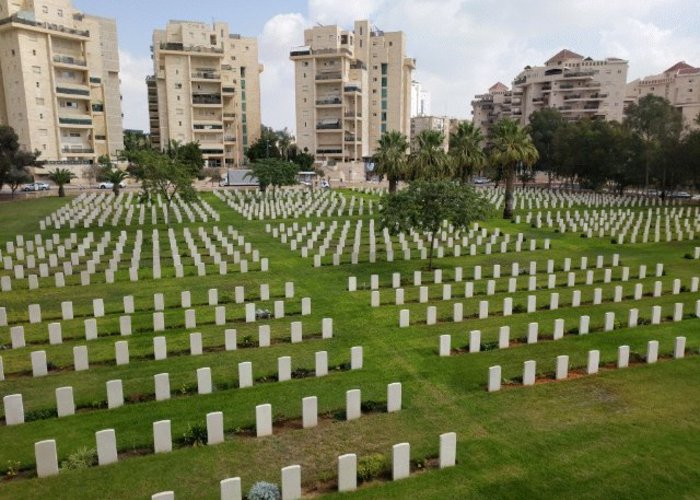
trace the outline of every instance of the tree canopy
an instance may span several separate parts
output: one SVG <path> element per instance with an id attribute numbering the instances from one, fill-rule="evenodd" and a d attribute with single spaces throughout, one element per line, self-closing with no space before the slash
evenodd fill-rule
<path id="1" fill-rule="evenodd" d="M 376 168 L 375 173 L 380 176 L 385 176 L 389 183 L 389 190 L 391 193 L 395 192 L 399 181 L 406 178 L 407 174 L 408 160 L 408 151 L 409 145 L 407 137 L 403 134 L 397 131 L 388 131 L 381 136 L 378 142 L 378 146 L 374 155 L 373 160 Z"/>
<path id="2" fill-rule="evenodd" d="M 252 179 L 256 179 L 259 185 L 260 190 L 264 192 L 269 186 L 276 187 L 298 184 L 297 175 L 299 171 L 298 165 L 292 162 L 279 159 L 263 159 L 255 162 L 250 165 L 250 171 L 246 173 L 246 177 Z"/>
<path id="3" fill-rule="evenodd" d="M 0 190 L 5 185 L 9 186 L 13 196 L 17 189 L 23 184 L 33 180 L 29 172 L 28 167 L 33 166 L 38 168 L 37 159 L 40 155 L 40 151 L 30 152 L 21 149 L 18 136 L 10 126 L 0 126 Z"/>
<path id="4" fill-rule="evenodd" d="M 193 185 L 195 174 L 191 165 L 176 157 L 153 150 L 143 150 L 133 157 L 133 162 L 128 169 L 129 173 L 141 182 L 144 196 L 149 197 L 159 194 L 169 203 L 177 195 L 189 200 L 195 196 Z"/>
<path id="5" fill-rule="evenodd" d="M 449 141 L 449 155 L 453 163 L 454 176 L 464 184 L 470 181 L 474 174 L 486 165 L 486 155 L 483 148 L 484 138 L 479 128 L 469 121 L 462 121 L 457 126 L 456 130 L 450 134 Z"/>
<path id="6" fill-rule="evenodd" d="M 451 160 L 444 148 L 445 135 L 438 130 L 426 129 L 417 134 L 414 140 L 411 153 L 409 157 L 409 168 L 412 179 L 432 180 L 445 179 L 451 178 L 453 170 Z"/>

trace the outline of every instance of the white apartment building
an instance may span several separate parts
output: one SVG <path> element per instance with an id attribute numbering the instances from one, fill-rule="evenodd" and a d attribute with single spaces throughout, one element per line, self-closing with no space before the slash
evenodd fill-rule
<path id="1" fill-rule="evenodd" d="M 411 77 L 416 60 L 406 57 L 406 38 L 403 32 L 384 32 L 372 27 L 368 21 L 355 21 L 353 31 L 344 30 L 337 26 L 317 26 L 304 31 L 304 45 L 291 50 L 290 58 L 295 64 L 295 94 L 297 144 L 302 151 L 305 147 L 322 162 L 358 162 L 374 153 L 380 137 L 386 131 L 395 130 L 410 135 Z"/>
<path id="2" fill-rule="evenodd" d="M 0 124 L 10 125 L 18 135 L 21 146 L 28 150 L 41 152 L 40 160 L 51 162 L 71 163 L 92 162 L 105 153 L 113 157 L 123 148 L 122 117 L 119 86 L 119 59 L 116 26 L 115 20 L 86 15 L 74 9 L 70 0 L 0 0 Z"/>
<path id="3" fill-rule="evenodd" d="M 411 85 L 411 118 L 419 116 L 431 116 L 431 93 L 423 89 L 422 84 L 414 80 Z"/>
<path id="4" fill-rule="evenodd" d="M 249 146 L 259 138 L 261 126 L 260 101 L 260 73 L 264 70 L 258 59 L 257 39 L 230 33 L 227 23 L 217 22 L 212 25 L 188 21 L 170 21 L 165 30 L 154 30 L 152 50 L 154 74 L 147 79 L 151 138 L 154 147 L 164 149 L 172 139 L 184 143 L 198 141 L 208 166 L 235 168 L 246 163 L 244 154 Z"/>
<path id="5" fill-rule="evenodd" d="M 700 114 L 700 69 L 682 61 L 675 64 L 660 74 L 649 76 L 629 82 L 627 95 L 633 102 L 646 95 L 651 94 L 665 98 L 682 111 L 684 125 L 690 128 L 699 128 L 695 120 Z"/>
<path id="6" fill-rule="evenodd" d="M 624 104 L 627 91 L 626 84 L 628 65 L 627 61 L 611 57 L 600 61 L 585 57 L 568 50 L 562 50 L 549 59 L 543 66 L 527 67 L 513 80 L 513 87 L 510 91 L 502 84 L 497 84 L 486 94 L 477 96 L 472 103 L 474 122 L 479 124 L 485 132 L 492 124 L 503 116 L 510 116 L 517 119 L 524 125 L 528 123 L 529 116 L 535 111 L 547 107 L 558 109 L 567 120 L 575 121 L 585 117 L 599 119 L 622 121 L 624 114 Z"/>

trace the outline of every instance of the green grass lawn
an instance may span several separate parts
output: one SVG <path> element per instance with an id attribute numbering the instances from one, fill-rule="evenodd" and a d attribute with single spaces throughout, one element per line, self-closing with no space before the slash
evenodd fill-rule
<path id="1" fill-rule="evenodd" d="M 191 268 L 183 279 L 164 272 L 164 279 L 130 282 L 124 269 L 111 286 L 104 283 L 104 276 L 84 288 L 74 279 L 66 288 L 54 288 L 52 278 L 43 278 L 37 291 L 21 285 L 0 297 L 11 325 L 24 325 L 28 347 L 11 350 L 9 327 L 0 327 L 0 343 L 6 379 L 0 383 L 0 397 L 21 392 L 30 421 L 17 427 L 0 426 L 0 498 L 147 498 L 159 491 L 174 490 L 177 498 L 219 498 L 219 480 L 240 475 L 245 492 L 259 479 L 280 483 L 280 467 L 300 463 L 305 494 L 328 497 L 391 498 L 699 498 L 700 492 L 700 319 L 695 316 L 698 293 L 689 291 L 691 278 L 700 275 L 699 261 L 685 259 L 699 241 L 613 245 L 608 238 L 585 238 L 491 219 L 482 226 L 553 243 L 548 251 L 437 258 L 444 282 L 452 284 L 452 300 L 442 301 L 442 284 L 434 284 L 425 260 L 404 261 L 395 245 L 396 262 L 376 261 L 330 266 L 330 251 L 321 268 L 313 268 L 313 257 L 305 258 L 265 231 L 265 224 L 294 223 L 291 219 L 248 221 L 210 193 L 203 198 L 221 214 L 221 221 L 190 224 L 194 239 L 198 228 L 233 227 L 270 262 L 270 271 L 230 272 L 222 277 L 209 265 L 206 277 L 196 277 Z M 390 466 L 392 444 L 409 441 L 415 470 L 411 478 L 393 483 L 382 475 L 351 494 L 335 494 L 337 456 L 347 453 L 382 454 Z M 115 465 L 63 471 L 55 478 L 38 479 L 35 472 L 34 442 L 55 438 L 60 462 L 83 447 L 95 448 L 95 431 L 115 428 L 121 461 Z M 0 250 L 19 233 L 27 238 L 40 231 L 38 221 L 70 200 L 44 199 L 0 204 Z M 114 240 L 123 229 L 132 242 L 137 229 L 144 231 L 143 266 L 150 266 L 150 230 L 159 228 L 162 254 L 168 254 L 167 228 L 174 228 L 182 254 L 188 249 L 181 240 L 184 224 L 50 229 L 43 236 L 95 233 L 96 242 L 109 229 Z M 602 270 L 595 270 L 595 284 L 567 287 L 561 264 L 568 256 L 580 283 L 586 274 L 577 268 L 581 256 L 587 256 L 590 270 L 600 254 L 608 267 L 615 252 L 630 270 L 630 281 L 620 283 L 621 268 L 614 269 L 612 283 L 602 283 Z M 224 411 L 225 444 L 190 447 L 181 440 L 191 425 L 204 425 L 207 412 Z M 244 323 L 244 305 L 234 303 L 235 287 L 245 286 L 247 300 L 272 311 L 274 300 L 285 300 L 285 318 Z M 441 432 L 457 432 L 457 467 L 441 470 L 434 467 Z M 483 345 L 497 341 L 500 326 L 511 328 L 511 347 L 467 354 L 470 330 L 481 330 Z M 152 423 L 171 419 L 175 447 L 173 453 L 153 455 Z M 506 292 L 512 262 L 518 262 L 523 273 L 531 260 L 538 262 L 537 291 L 527 291 L 527 275 L 521 274 L 515 294 Z M 56 388 L 73 386 L 78 414 L 59 419 L 53 415 Z M 275 423 L 272 437 L 254 438 L 255 405 L 271 403 Z M 344 422 L 345 391 L 360 388 L 366 411 L 359 420 Z M 85 341 L 83 321 L 92 316 L 92 298 L 104 298 L 106 316 L 98 319 L 98 340 Z M 318 396 L 319 426 L 312 430 L 301 429 L 302 397 Z M 403 410 L 390 414 L 381 411 L 389 382 L 403 383 Z M 474 298 L 464 298 L 464 283 L 452 282 L 455 267 L 461 266 L 468 281 L 476 264 L 483 267 L 484 278 L 474 284 Z M 119 409 L 106 409 L 106 381 L 122 379 L 127 404 Z M 125 295 L 133 295 L 136 305 L 130 337 L 119 336 L 119 320 Z M 52 368 L 47 378 L 31 378 L 30 351 L 45 350 Z M 654 305 L 662 306 L 663 323 L 626 328 L 628 310 L 636 307 L 642 319 L 649 320 Z M 152 332 L 153 293 L 165 294 L 166 332 Z M 513 305 L 525 306 L 528 294 L 537 296 L 538 311 L 501 316 L 503 297 L 513 297 Z M 190 290 L 199 327 L 186 330 L 179 292 Z M 278 357 L 291 356 L 293 369 L 308 375 L 285 382 L 276 382 Z M 209 395 L 196 395 L 196 369 L 211 367 L 215 392 Z M 227 325 L 214 325 L 214 308 L 207 304 L 207 290 L 219 290 L 219 302 L 227 307 Z M 536 360 L 540 383 L 528 388 L 516 383 L 526 360 Z M 153 375 L 170 373 L 171 400 L 155 402 Z M 488 367 L 500 364 L 505 385 L 499 393 L 486 393 Z M 73 346 L 89 347 L 91 369 L 73 372 Z M 238 363 L 253 362 L 254 387 L 238 389 Z M 553 382 L 556 356 L 570 355 L 571 378 Z M 313 377 L 314 355 L 327 350 L 331 371 L 327 377 Z M 131 364 L 117 367 L 114 361 L 114 342 L 128 340 Z M 430 303 L 418 304 L 418 288 L 413 286 L 413 271 L 423 270 L 423 282 L 430 290 Z M 619 345 L 629 345 L 635 362 L 627 369 L 614 369 Z M 601 372 L 595 376 L 584 376 L 588 350 L 601 352 Z M 169 359 L 153 361 L 153 336 L 167 337 Z M 395 306 L 391 274 L 401 272 L 406 304 Z M 649 340 L 659 340 L 661 359 L 651 366 L 642 361 Z M 446 358 L 438 357 L 439 335 L 452 334 L 452 347 L 461 351 Z M 381 307 L 370 308 L 370 277 L 380 275 Z M 352 346 L 363 346 L 365 364 L 361 370 L 348 370 Z M 62 321 L 63 343 L 49 346 L 47 324 Z M 204 355 L 189 356 L 190 332 L 202 332 Z M 686 359 L 672 360 L 675 336 L 687 336 Z M 493 264 L 502 265 L 494 296 L 484 296 Z M 270 325 L 273 344 L 266 348 L 257 347 L 259 325 Z M 236 328 L 240 348 L 224 351 L 224 329 Z M 546 260 L 556 260 L 557 289 L 547 290 Z M 28 324 L 27 305 L 41 304 L 44 323 Z M 289 343 L 290 322 L 303 322 L 304 342 Z M 530 322 L 539 322 L 540 342 L 530 345 L 523 342 Z M 334 318 L 334 338 L 320 339 L 322 318 Z M 574 333 L 581 315 L 590 315 L 592 334 Z M 61 301 L 73 301 L 75 319 L 61 321 Z M 617 324 L 614 331 L 602 332 L 604 313 L 615 312 Z M 552 341 L 554 319 L 565 319 L 565 337 Z M 453 303 L 463 302 L 465 321 L 452 323 Z M 490 300 L 490 317 L 475 319 L 480 300 Z M 411 327 L 399 328 L 399 310 L 411 310 Z M 425 325 L 427 306 L 437 306 L 437 325 Z M 299 218 L 298 223 L 339 220 L 339 229 L 347 217 Z M 301 317 L 301 297 L 311 297 L 313 314 Z M 672 322 L 673 305 L 684 303 L 684 320 Z M 548 310 L 550 292 L 560 293 L 560 310 Z M 582 306 L 570 308 L 572 289 L 582 290 Z M 270 284 L 270 301 L 260 301 L 259 284 Z M 295 282 L 295 298 L 284 299 L 284 284 Z M 593 288 L 603 289 L 603 304 L 592 305 Z M 613 303 L 614 286 L 623 285 L 623 302 Z M 677 296 L 670 293 L 673 279 L 680 279 L 684 288 Z M 358 292 L 347 292 L 348 276 L 357 276 Z M 643 283 L 645 296 L 633 301 L 633 286 Z M 662 297 L 650 296 L 656 280 L 663 282 Z M 654 278 L 654 264 L 664 263 L 664 277 Z M 648 265 L 647 278 L 636 279 L 640 264 Z M 131 242 L 125 249 L 121 265 L 129 265 Z M 373 195 L 345 192 L 346 197 L 376 199 Z M 356 209 L 346 249 L 352 247 Z"/>

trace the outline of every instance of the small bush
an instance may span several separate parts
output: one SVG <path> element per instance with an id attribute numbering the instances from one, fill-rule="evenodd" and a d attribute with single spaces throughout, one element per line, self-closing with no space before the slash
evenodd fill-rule
<path id="1" fill-rule="evenodd" d="M 384 455 L 380 454 L 373 454 L 359 459 L 357 469 L 357 477 L 360 481 L 365 482 L 379 477 L 387 471 L 388 471 L 389 465 L 388 461 Z"/>
<path id="2" fill-rule="evenodd" d="M 9 460 L 7 463 L 7 470 L 5 476 L 7 480 L 11 480 L 15 478 L 19 473 L 21 465 L 20 461 L 16 461 Z"/>
<path id="3" fill-rule="evenodd" d="M 378 412 L 386 410 L 387 407 L 385 403 L 377 402 L 378 401 L 369 400 L 361 403 L 361 412 Z"/>
<path id="4" fill-rule="evenodd" d="M 686 259 L 694 260 L 694 256 L 690 253 L 685 253 L 684 256 L 685 260 Z"/>
<path id="5" fill-rule="evenodd" d="M 253 347 L 254 345 L 254 341 L 253 336 L 249 335 L 247 335 L 242 338 L 241 342 L 241 346 L 245 348 Z"/>
<path id="6" fill-rule="evenodd" d="M 30 411 L 25 414 L 25 422 L 29 422 L 39 420 L 43 420 L 57 417 L 57 411 L 54 407 L 50 409 L 46 409 Z"/>
<path id="7" fill-rule="evenodd" d="M 483 351 L 490 351 L 498 349 L 499 343 L 496 341 L 493 342 L 483 343 L 480 346 L 480 350 Z"/>
<path id="8" fill-rule="evenodd" d="M 513 308 L 512 312 L 516 314 L 520 313 L 524 313 L 526 311 L 526 307 L 521 304 L 517 304 L 513 306 Z"/>
<path id="9" fill-rule="evenodd" d="M 275 484 L 260 481 L 254 484 L 249 491 L 247 495 L 247 500 L 281 500 L 281 493 L 279 487 Z"/>
<path id="10" fill-rule="evenodd" d="M 96 449 L 87 447 L 83 447 L 70 454 L 66 460 L 62 462 L 61 467 L 64 470 L 79 470 L 86 469 L 90 467 L 96 466 L 98 462 Z"/>
<path id="11" fill-rule="evenodd" d="M 200 424 L 188 424 L 187 431 L 183 434 L 182 441 L 185 445 L 194 446 L 192 447 L 202 446 L 206 445 L 208 441 L 208 437 L 206 425 Z"/>

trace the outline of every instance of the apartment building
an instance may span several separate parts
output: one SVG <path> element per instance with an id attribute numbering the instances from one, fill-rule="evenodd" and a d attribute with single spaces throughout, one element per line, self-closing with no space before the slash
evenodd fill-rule
<path id="1" fill-rule="evenodd" d="M 119 85 L 119 60 L 116 25 L 114 20 L 84 14 L 74 9 L 70 0 L 0 0 L 0 124 L 9 125 L 16 131 L 23 149 L 40 151 L 42 160 L 53 163 L 74 163 L 92 162 L 102 155 L 115 156 L 123 147 L 122 118 Z"/>
<path id="2" fill-rule="evenodd" d="M 628 85 L 627 95 L 633 102 L 646 95 L 650 94 L 665 98 L 682 111 L 684 125 L 690 128 L 700 128 L 695 121 L 700 114 L 700 68 L 692 66 L 682 61 L 675 64 L 660 74 L 646 77 L 632 81 Z"/>
<path id="3" fill-rule="evenodd" d="M 622 121 L 624 114 L 624 103 L 627 90 L 626 85 L 628 65 L 627 61 L 612 57 L 601 60 L 597 60 L 577 54 L 569 50 L 562 50 L 545 62 L 544 66 L 527 67 L 514 79 L 512 90 L 508 90 L 505 85 L 495 85 L 489 93 L 476 97 L 472 104 L 475 123 L 487 130 L 496 121 L 504 116 L 510 116 L 525 125 L 533 112 L 546 107 L 558 109 L 567 120 L 574 121 L 584 118 L 612 120 Z"/>
<path id="4" fill-rule="evenodd" d="M 396 130 L 408 135 L 410 131 L 411 77 L 416 61 L 406 56 L 406 35 L 402 32 L 384 32 L 372 27 L 369 21 L 355 21 L 353 31 L 346 31 L 337 26 L 317 26 L 304 31 L 304 45 L 291 50 L 290 58 L 295 64 L 295 95 L 297 143 L 301 149 L 308 148 L 321 162 L 358 162 L 374 153 L 380 137 L 385 131 Z"/>
<path id="5" fill-rule="evenodd" d="M 419 116 L 411 118 L 411 128 L 410 139 L 412 144 L 414 143 L 416 136 L 425 130 L 433 130 L 441 132 L 444 135 L 443 148 L 446 152 L 449 150 L 449 138 L 454 120 L 449 117 L 429 116 Z"/>
<path id="6" fill-rule="evenodd" d="M 151 140 L 154 147 L 162 149 L 172 140 L 183 142 L 198 141 L 208 166 L 235 168 L 244 164 L 247 147 L 259 138 L 261 126 L 260 101 L 260 77 L 263 67 L 259 62 L 257 39 L 230 33 L 228 23 L 216 22 L 212 25 L 188 21 L 170 21 L 165 29 L 153 31 L 152 55 L 155 73 L 147 79 Z"/>
<path id="7" fill-rule="evenodd" d="M 431 93 L 425 90 L 420 82 L 414 81 L 411 84 L 411 118 L 419 116 L 431 116 Z"/>

